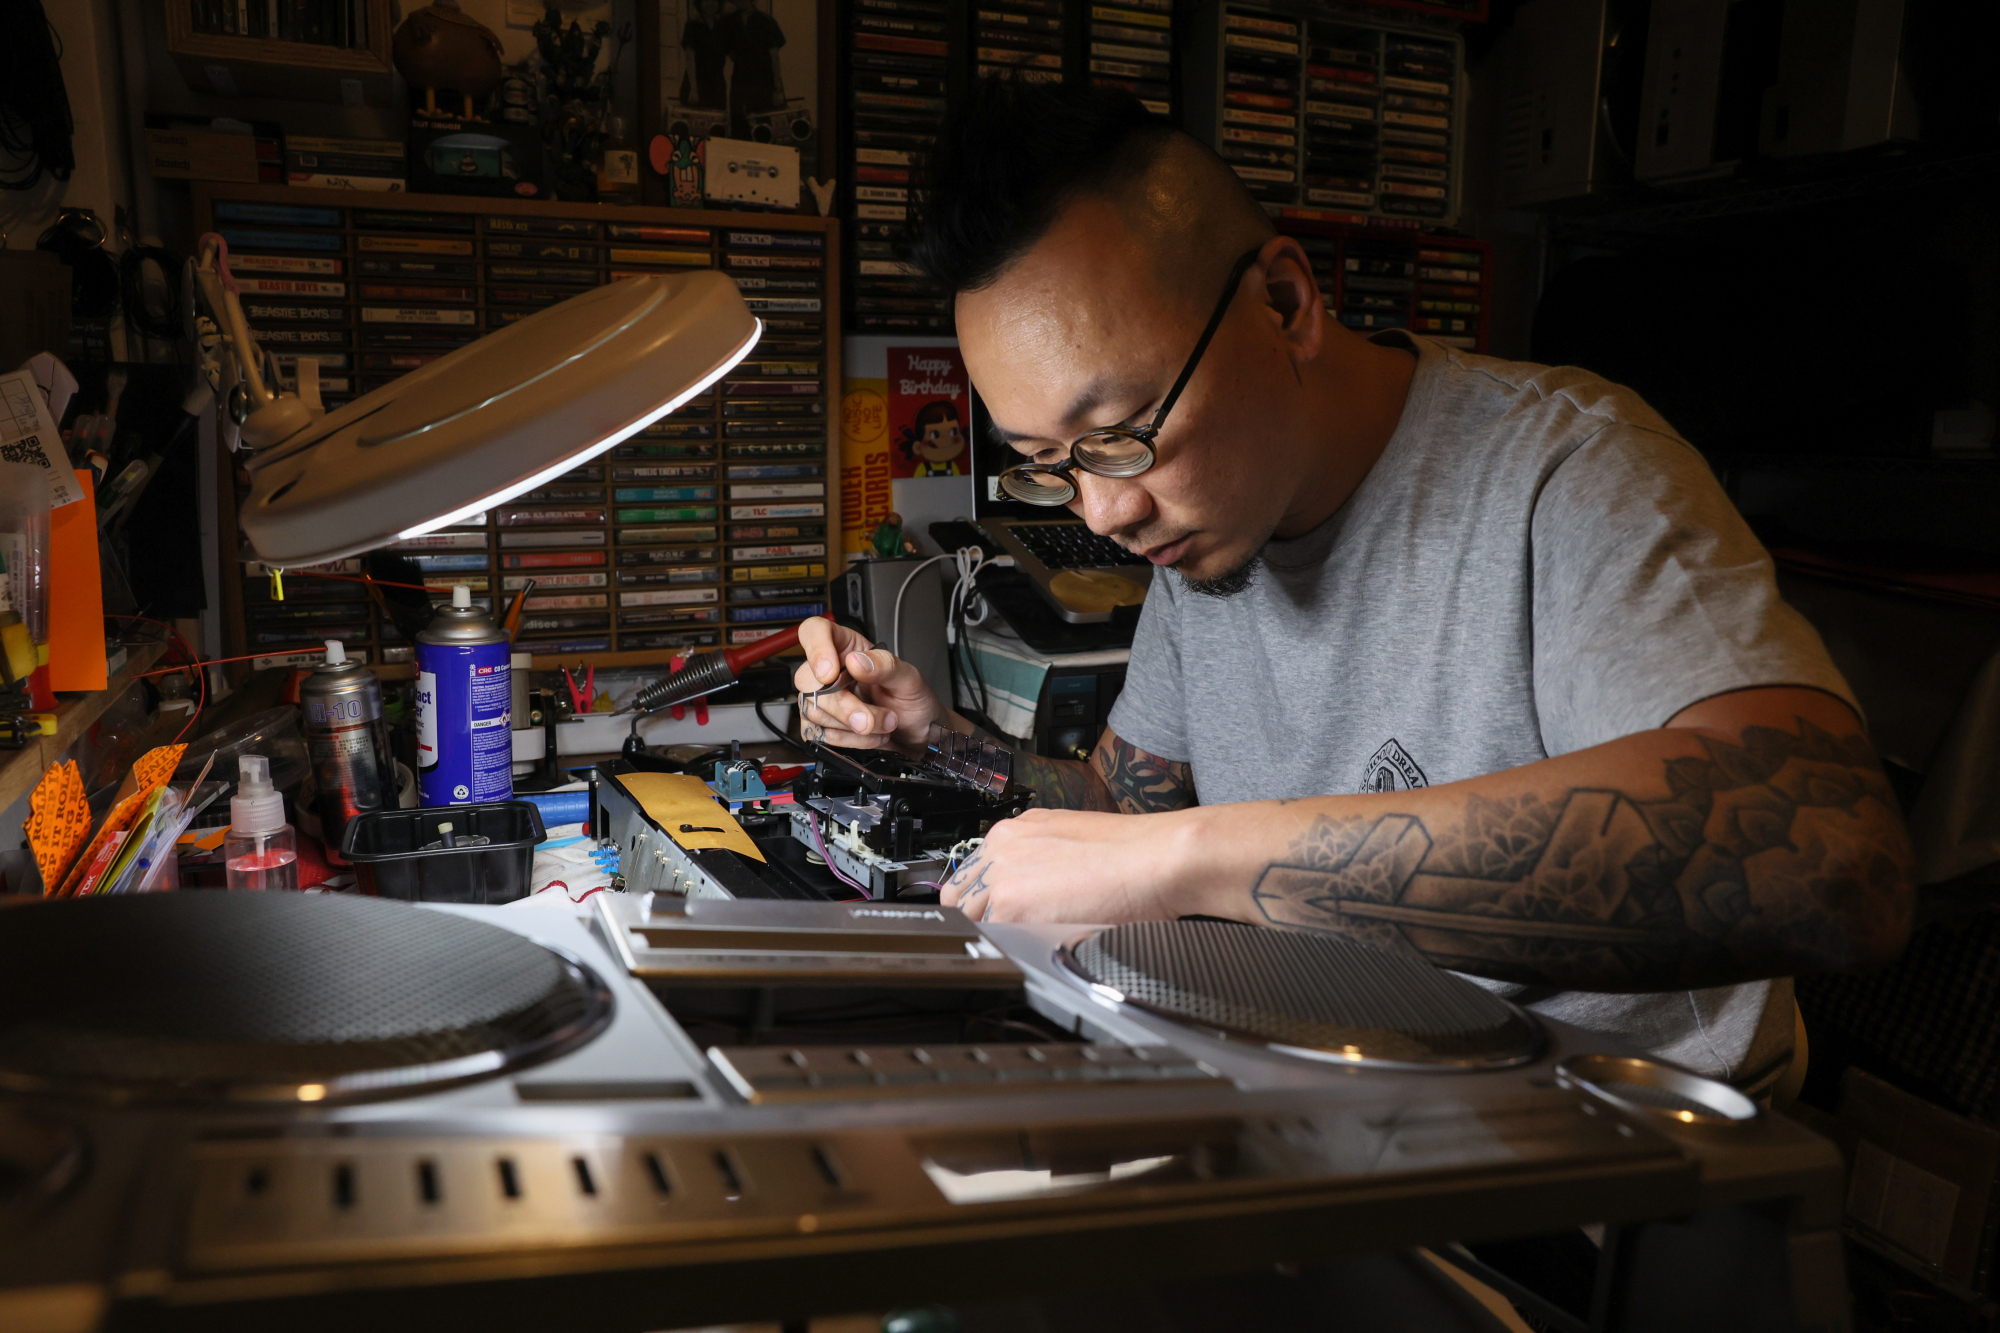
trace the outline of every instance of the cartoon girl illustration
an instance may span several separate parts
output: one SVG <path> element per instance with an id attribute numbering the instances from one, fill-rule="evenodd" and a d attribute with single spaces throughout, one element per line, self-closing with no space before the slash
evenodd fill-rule
<path id="1" fill-rule="evenodd" d="M 900 445 L 906 459 L 914 461 L 911 477 L 934 477 L 963 475 L 958 459 L 965 449 L 966 442 L 958 407 L 949 399 L 938 399 L 925 404 L 917 413 L 913 426 L 905 429 Z"/>

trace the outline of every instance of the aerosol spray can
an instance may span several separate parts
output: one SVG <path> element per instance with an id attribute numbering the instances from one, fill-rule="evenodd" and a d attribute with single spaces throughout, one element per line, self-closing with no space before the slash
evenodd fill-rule
<path id="1" fill-rule="evenodd" d="M 454 585 L 450 605 L 438 608 L 429 626 L 417 636 L 418 687 L 416 697 L 418 771 L 420 803 L 427 806 L 506 800 L 512 797 L 512 735 L 510 721 L 510 649 L 507 637 L 484 611 L 471 605 L 469 585 Z"/>
<path id="2" fill-rule="evenodd" d="M 395 807 L 396 777 L 379 681 L 367 667 L 347 660 L 340 640 L 326 640 L 325 665 L 315 669 L 301 684 L 300 697 L 304 733 L 316 780 L 316 807 L 329 860 L 340 861 L 339 850 L 345 827 L 357 814 Z"/>

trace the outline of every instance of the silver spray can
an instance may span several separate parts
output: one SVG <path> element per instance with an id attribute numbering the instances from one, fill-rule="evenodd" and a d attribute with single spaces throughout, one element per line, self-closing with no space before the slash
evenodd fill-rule
<path id="1" fill-rule="evenodd" d="M 314 771 L 317 794 L 315 805 L 329 857 L 337 861 L 345 826 L 358 814 L 396 806 L 396 774 L 379 682 L 367 667 L 347 660 L 340 640 L 326 641 L 326 664 L 314 670 L 300 685 L 300 700 L 304 734 Z"/>

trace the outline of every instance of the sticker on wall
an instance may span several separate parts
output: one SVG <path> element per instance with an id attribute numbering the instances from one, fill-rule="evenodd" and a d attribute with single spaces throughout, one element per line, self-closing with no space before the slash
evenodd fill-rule
<path id="1" fill-rule="evenodd" d="M 887 398 L 891 475 L 899 479 L 966 475 L 969 463 L 968 445 L 969 399 L 968 380 L 958 347 L 887 348 L 888 384 Z"/>

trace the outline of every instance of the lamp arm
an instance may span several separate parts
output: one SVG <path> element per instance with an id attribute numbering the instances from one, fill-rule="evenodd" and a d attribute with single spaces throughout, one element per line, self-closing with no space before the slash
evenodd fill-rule
<path id="1" fill-rule="evenodd" d="M 255 407 L 262 407 L 271 402 L 274 395 L 263 379 L 258 349 L 237 294 L 227 276 L 226 243 L 213 232 L 203 236 L 200 245 L 200 257 L 195 276 L 203 301 L 228 335 L 240 367 L 240 373 Z"/>
<path id="2" fill-rule="evenodd" d="M 213 232 L 201 237 L 195 278 L 202 300 L 226 333 L 237 369 L 250 398 L 251 411 L 242 425 L 242 440 L 256 451 L 282 442 L 310 424 L 312 419 L 306 404 L 294 396 L 278 394 L 266 383 L 262 352 L 254 338 L 227 268 L 227 241 Z"/>

